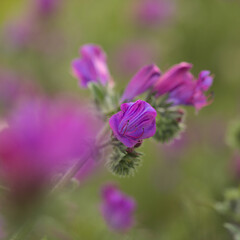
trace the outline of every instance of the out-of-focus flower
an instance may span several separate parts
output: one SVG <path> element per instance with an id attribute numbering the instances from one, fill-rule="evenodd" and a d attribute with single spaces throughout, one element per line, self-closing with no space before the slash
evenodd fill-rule
<path id="1" fill-rule="evenodd" d="M 59 5 L 62 0 L 36 0 L 36 10 L 39 14 L 44 16 L 48 16 L 55 12 Z"/>
<path id="2" fill-rule="evenodd" d="M 25 98 L 30 96 L 33 97 L 37 95 L 40 91 L 39 88 L 33 81 L 27 80 L 13 72 L 6 70 L 4 70 L 0 69 L 0 104 L 1 108 L 8 110 L 15 104 L 21 100 Z"/>
<path id="3" fill-rule="evenodd" d="M 136 17 L 138 21 L 144 25 L 151 26 L 156 26 L 160 24 L 164 23 L 172 17 L 174 13 L 174 5 L 173 1 L 169 0 L 141 0 L 136 8 Z"/>
<path id="4" fill-rule="evenodd" d="M 155 109 L 151 105 L 144 101 L 139 100 L 135 102 L 125 103 L 121 105 L 121 111 L 115 114 L 110 118 L 109 123 L 115 137 L 126 146 L 130 148 L 134 147 L 141 140 L 152 137 L 156 131 L 156 118 L 157 114 Z"/>
<path id="5" fill-rule="evenodd" d="M 151 62 L 152 62 L 156 55 L 156 50 L 157 46 L 152 47 L 152 45 L 147 43 L 138 42 L 135 40 L 134 42 L 130 42 L 120 47 L 119 48 L 116 53 L 116 58 L 115 62 L 117 62 L 116 67 L 120 73 L 129 74 L 129 75 L 134 73 L 135 72 L 143 66 Z"/>
<path id="6" fill-rule="evenodd" d="M 3 129 L 0 133 L 0 151 L 1 175 L 3 179 L 10 188 L 16 199 L 26 200 L 30 196 L 35 196 L 56 174 L 65 172 L 72 164 L 77 159 L 82 159 L 94 149 L 95 139 L 98 128 L 98 123 L 92 114 L 83 107 L 79 108 L 71 101 L 56 100 L 52 102 L 48 100 L 35 100 L 37 99 L 21 104 L 17 110 L 9 118 L 8 123 L 8 127 Z"/>
<path id="7" fill-rule="evenodd" d="M 203 107 L 211 103 L 205 95 L 204 93 L 208 90 L 211 85 L 213 81 L 213 77 L 211 76 L 209 71 L 204 71 L 200 72 L 198 80 L 195 80 L 193 75 L 189 72 L 192 67 L 192 65 L 188 63 L 183 62 L 170 68 L 168 71 L 159 78 L 154 87 L 154 91 L 156 92 L 156 96 L 160 96 L 164 94 L 169 94 L 168 101 L 173 103 L 173 105 L 191 105 L 197 109 L 195 110 L 199 110 Z"/>
<path id="8" fill-rule="evenodd" d="M 119 190 L 116 186 L 109 184 L 102 188 L 102 197 L 101 212 L 106 222 L 110 229 L 117 231 L 124 231 L 128 230 L 133 226 L 134 222 L 134 220 L 133 216 L 136 206 L 135 200 L 133 198 L 126 195 Z"/>
<path id="9" fill-rule="evenodd" d="M 144 67 L 139 71 L 137 73 L 131 80 L 125 90 L 122 96 L 121 101 L 121 102 L 133 100 L 135 97 L 143 93 L 148 90 L 153 86 L 160 76 L 161 73 L 159 69 L 156 65 L 152 64 Z"/>
<path id="10" fill-rule="evenodd" d="M 79 80 L 82 87 L 86 88 L 89 82 L 93 82 L 98 83 L 105 85 L 112 82 L 112 80 L 108 69 L 106 60 L 106 56 L 104 52 L 99 46 L 90 44 L 85 45 L 80 48 L 80 53 L 83 57 L 73 60 L 72 65 L 72 71 L 74 76 Z"/>

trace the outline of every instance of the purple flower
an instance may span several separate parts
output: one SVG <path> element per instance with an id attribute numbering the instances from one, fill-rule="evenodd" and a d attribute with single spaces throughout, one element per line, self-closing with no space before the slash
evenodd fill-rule
<path id="1" fill-rule="evenodd" d="M 160 96 L 164 94 L 169 94 L 168 101 L 173 103 L 175 105 L 190 105 L 194 106 L 198 111 L 203 107 L 209 105 L 212 101 L 208 101 L 208 97 L 206 97 L 204 93 L 207 91 L 212 84 L 214 78 L 211 76 L 209 71 L 204 71 L 200 72 L 198 80 L 195 80 L 193 75 L 189 71 L 193 65 L 184 62 L 174 66 L 161 76 L 157 82 L 154 87 L 154 91 L 156 92 L 156 96 Z"/>
<path id="2" fill-rule="evenodd" d="M 116 186 L 109 184 L 102 188 L 102 197 L 101 212 L 109 228 L 118 231 L 124 231 L 128 230 L 133 226 L 134 222 L 133 216 L 136 206 L 134 199 L 126 195 L 119 190 Z"/>
<path id="3" fill-rule="evenodd" d="M 72 64 L 72 68 L 73 74 L 80 82 L 82 87 L 86 88 L 89 82 L 98 82 L 102 84 L 102 85 L 106 85 L 107 83 L 111 83 L 111 78 L 107 65 L 106 60 L 106 56 L 102 49 L 98 46 L 90 44 L 88 44 L 83 46 L 80 50 L 82 57 L 77 59 L 73 60 Z"/>
<path id="4" fill-rule="evenodd" d="M 156 65 L 152 64 L 153 65 L 148 65 L 144 67 L 139 71 L 137 73 L 131 80 L 125 90 L 122 96 L 121 101 L 121 102 L 133 100 L 135 97 L 143 93 L 148 90 L 153 86 L 160 76 L 161 73 L 159 69 Z"/>
<path id="5" fill-rule="evenodd" d="M 121 105 L 121 111 L 115 114 L 110 118 L 109 123 L 115 137 L 126 146 L 130 148 L 134 147 L 140 140 L 151 137 L 155 134 L 156 130 L 156 116 L 157 114 L 155 109 L 151 105 L 144 101 L 140 100 L 135 102 L 125 103 Z"/>
<path id="6" fill-rule="evenodd" d="M 158 25 L 162 23 L 171 18 L 174 12 L 174 7 L 173 3 L 169 0 L 142 0 L 137 7 L 137 13 L 136 11 L 137 18 L 139 22 L 145 25 L 151 25 L 153 26 Z"/>
<path id="7" fill-rule="evenodd" d="M 210 76 L 210 71 L 206 70 L 204 70 L 200 72 L 199 77 L 197 83 L 197 85 L 198 89 L 204 91 L 208 91 L 208 90 L 211 86 L 213 82 L 213 78 L 214 77 Z"/>
<path id="8" fill-rule="evenodd" d="M 26 196 L 33 195 L 48 184 L 51 179 L 58 173 L 64 173 L 72 164 L 76 159 L 80 159 L 92 151 L 99 124 L 90 112 L 83 107 L 79 108 L 73 101 L 60 100 L 56 100 L 52 102 L 48 100 L 37 100 L 35 99 L 21 104 L 17 110 L 9 117 L 8 124 L 9 126 L 0 132 L 0 168 L 1 174 L 17 199 L 24 199 L 25 201 Z"/>
<path id="9" fill-rule="evenodd" d="M 160 77 L 154 86 L 153 91 L 156 92 L 156 96 L 159 96 L 168 93 L 184 82 L 187 81 L 192 78 L 192 76 L 189 71 L 192 67 L 192 64 L 184 62 L 181 63 L 176 65 L 175 65 L 172 67 L 165 73 Z"/>
<path id="10" fill-rule="evenodd" d="M 213 77 L 209 77 L 209 79 L 205 81 L 201 78 L 200 77 L 197 81 L 191 80 L 185 82 L 169 93 L 169 97 L 168 101 L 173 103 L 175 105 L 190 105 L 195 107 L 197 111 L 201 109 L 203 107 L 209 105 L 212 101 L 211 99 L 209 102 L 208 97 L 207 98 L 204 94 L 205 91 L 210 87 L 209 83 L 212 84 L 212 78 Z"/>

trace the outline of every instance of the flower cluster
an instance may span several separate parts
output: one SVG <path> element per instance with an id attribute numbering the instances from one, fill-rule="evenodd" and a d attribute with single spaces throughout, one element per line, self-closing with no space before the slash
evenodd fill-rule
<path id="1" fill-rule="evenodd" d="M 92 44 L 81 47 L 82 59 L 73 60 L 72 69 L 75 77 L 77 77 L 83 87 L 88 87 L 95 86 L 94 96 L 97 104 L 98 110 L 106 117 L 110 117 L 109 122 L 112 132 L 112 139 L 113 153 L 110 158 L 108 165 L 115 174 L 122 175 L 128 175 L 139 163 L 140 154 L 136 150 L 142 143 L 144 139 L 152 137 L 161 142 L 168 142 L 177 136 L 184 128 L 184 110 L 179 106 L 193 106 L 197 111 L 213 102 L 205 94 L 209 89 L 213 82 L 213 78 L 209 71 L 201 71 L 197 79 L 190 73 L 193 64 L 182 62 L 172 67 L 163 74 L 155 64 L 148 65 L 141 68 L 130 81 L 121 96 L 115 93 L 113 88 L 112 79 L 109 73 L 107 64 L 105 54 L 101 48 Z M 145 100 L 138 100 L 134 102 L 135 98 L 147 93 Z M 107 104 L 109 112 L 105 112 Z"/>

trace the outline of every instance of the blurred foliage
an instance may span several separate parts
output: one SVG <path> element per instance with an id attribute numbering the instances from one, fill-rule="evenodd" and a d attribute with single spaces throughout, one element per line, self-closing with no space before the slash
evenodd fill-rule
<path id="1" fill-rule="evenodd" d="M 7 49 L 1 40 L 0 49 L 1 53 L 0 60 L 1 67 L 12 70 L 31 77 L 42 85 L 45 90 L 52 94 L 60 93 L 65 94 L 70 94 L 84 98 L 88 95 L 87 91 L 78 88 L 76 80 L 70 76 L 70 61 L 77 56 L 80 45 L 90 42 L 99 44 L 104 48 L 107 54 L 111 72 L 118 88 L 122 90 L 131 76 L 122 71 L 118 71 L 118 62 L 115 55 L 120 45 L 128 41 L 144 41 L 146 45 L 157 46 L 157 56 L 153 60 L 163 70 L 180 61 L 187 61 L 194 64 L 193 72 L 196 76 L 201 69 L 208 69 L 215 74 L 214 88 L 215 98 L 213 104 L 203 109 L 196 117 L 193 110 L 188 109 L 187 128 L 182 137 L 184 143 L 183 152 L 169 146 L 171 154 L 166 151 L 166 147 L 150 140 L 144 143 L 144 152 L 143 163 L 134 177 L 121 179 L 114 176 L 105 169 L 80 185 L 76 190 L 67 192 L 48 202 L 46 209 L 47 214 L 37 222 L 36 229 L 29 238 L 49 240 L 62 239 L 120 239 L 129 240 L 134 239 L 197 240 L 210 239 L 227 240 L 231 238 L 227 230 L 222 227 L 226 219 L 216 213 L 213 207 L 216 200 L 221 201 L 223 190 L 238 183 L 230 169 L 231 150 L 225 144 L 225 133 L 227 123 L 239 114 L 239 85 L 240 73 L 239 69 L 240 55 L 240 2 L 231 0 L 176 0 L 176 15 L 168 25 L 154 29 L 138 28 L 132 21 L 131 10 L 135 1 L 109 0 L 98 1 L 94 0 L 63 0 L 63 5 L 57 16 L 51 23 L 51 31 L 57 32 L 63 38 L 54 51 L 49 53 L 37 50 L 33 48 L 15 51 Z M 122 189 L 135 198 L 138 204 L 136 216 L 137 222 L 136 227 L 127 235 L 117 234 L 109 231 L 101 218 L 99 211 L 99 190 L 102 184 L 107 181 L 117 181 Z M 24 17 L 28 8 L 28 1 L 14 0 L 1 0 L 0 7 L 0 24 L 2 31 L 8 20 Z M 46 46 L 49 41 L 45 40 Z"/>

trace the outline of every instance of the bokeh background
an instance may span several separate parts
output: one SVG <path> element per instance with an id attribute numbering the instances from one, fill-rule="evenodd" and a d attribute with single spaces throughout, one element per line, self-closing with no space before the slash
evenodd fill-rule
<path id="1" fill-rule="evenodd" d="M 145 161 L 133 178 L 115 178 L 104 166 L 82 182 L 78 190 L 64 193 L 48 205 L 50 214 L 41 220 L 37 231 L 31 235 L 29 239 L 40 239 L 41 234 L 49 237 L 45 239 L 127 239 L 203 240 L 208 239 L 227 240 L 233 238 L 223 226 L 226 219 L 214 210 L 214 203 L 221 200 L 225 189 L 238 184 L 240 176 L 234 157 L 234 153 L 225 143 L 226 128 L 230 121 L 240 115 L 239 103 L 240 77 L 239 63 L 240 59 L 240 0 L 168 0 L 172 4 L 170 13 L 154 23 L 141 22 L 136 13 L 141 0 L 100 0 L 61 0 L 51 16 L 38 21 L 33 33 L 29 34 L 28 30 L 33 23 L 31 13 L 35 0 L 0 0 L 0 79 L 5 74 L 36 84 L 40 90 L 52 96 L 57 94 L 73 96 L 80 99 L 90 98 L 88 91 L 81 89 L 70 73 L 70 64 L 73 58 L 78 57 L 79 46 L 88 43 L 94 43 L 102 46 L 107 54 L 109 67 L 117 88 L 121 91 L 138 69 L 145 64 L 155 62 L 163 72 L 174 64 L 184 61 L 194 63 L 193 73 L 197 75 L 203 69 L 211 70 L 215 77 L 213 88 L 214 94 L 214 102 L 196 114 L 192 108 L 187 109 L 186 131 L 172 144 L 159 144 L 151 140 L 145 141 L 143 149 Z M 123 191 L 135 198 L 137 202 L 136 221 L 135 227 L 126 235 L 119 234 L 109 231 L 99 212 L 100 196 L 100 187 L 108 181 L 117 183 Z M 9 109 L 1 109 L 2 116 Z"/>

